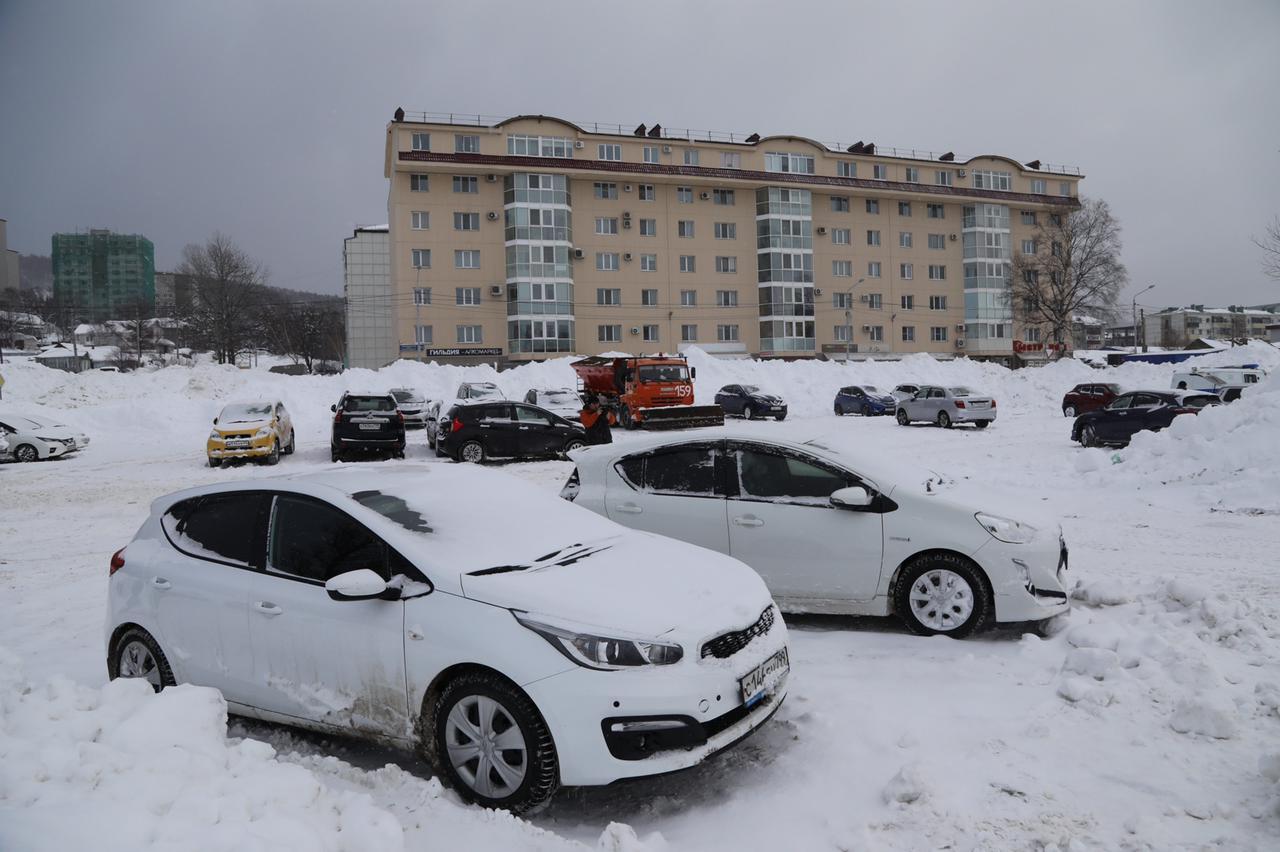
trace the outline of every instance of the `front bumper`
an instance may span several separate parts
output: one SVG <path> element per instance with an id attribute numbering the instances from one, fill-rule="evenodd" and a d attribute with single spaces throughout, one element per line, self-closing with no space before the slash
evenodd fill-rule
<path id="1" fill-rule="evenodd" d="M 1068 565 L 1066 544 L 1059 537 L 1041 530 L 1035 541 L 1022 545 L 1006 543 L 993 539 L 975 553 L 992 584 L 995 602 L 995 621 L 1003 622 L 1038 621 L 1066 612 L 1070 607 L 1066 586 Z"/>
<path id="2" fill-rule="evenodd" d="M 261 438 L 253 438 L 248 440 L 248 446 L 227 446 L 227 441 L 207 441 L 207 454 L 210 459 L 260 458 L 271 454 L 275 438 L 274 434 Z"/>
<path id="3" fill-rule="evenodd" d="M 400 410 L 406 426 L 425 426 L 430 418 L 424 411 L 408 411 Z"/>

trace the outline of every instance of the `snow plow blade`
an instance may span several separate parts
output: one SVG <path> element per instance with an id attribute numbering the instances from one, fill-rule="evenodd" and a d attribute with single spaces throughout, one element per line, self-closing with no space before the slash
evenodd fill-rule
<path id="1" fill-rule="evenodd" d="M 657 430 L 689 428 L 724 425 L 724 409 L 718 405 L 704 405 L 702 406 L 676 406 L 642 409 L 640 427 L 644 429 Z"/>

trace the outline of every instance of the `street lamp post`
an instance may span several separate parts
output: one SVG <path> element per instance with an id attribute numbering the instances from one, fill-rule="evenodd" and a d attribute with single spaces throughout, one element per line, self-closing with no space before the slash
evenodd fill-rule
<path id="1" fill-rule="evenodd" d="M 1134 294 L 1131 306 L 1133 325 L 1133 353 L 1137 354 L 1138 338 L 1138 330 L 1136 305 L 1137 297 L 1150 290 L 1155 288 L 1155 283 Z"/>
<path id="2" fill-rule="evenodd" d="M 846 364 L 849 362 L 851 353 L 852 332 L 853 328 L 852 321 L 852 291 L 858 286 L 865 281 L 865 278 L 860 278 L 844 292 L 847 298 L 847 306 L 845 311 L 846 327 Z"/>

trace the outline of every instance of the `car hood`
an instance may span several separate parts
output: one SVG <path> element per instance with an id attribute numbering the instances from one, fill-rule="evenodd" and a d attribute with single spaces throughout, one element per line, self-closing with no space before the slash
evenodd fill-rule
<path id="1" fill-rule="evenodd" d="M 724 555 L 657 535 L 627 530 L 606 538 L 572 544 L 525 564 L 473 570 L 461 576 L 463 595 L 481 602 L 531 613 L 556 623 L 605 634 L 667 639 L 691 644 L 753 623 L 772 600 L 761 578 L 745 564 Z"/>
<path id="2" fill-rule="evenodd" d="M 215 430 L 221 433 L 230 433 L 255 432 L 262 428 L 271 426 L 271 420 L 253 420 L 249 421 L 240 421 L 225 423 L 219 423 L 214 426 Z"/>
<path id="3" fill-rule="evenodd" d="M 925 475 L 900 480 L 888 495 L 898 503 L 919 502 L 921 506 L 944 507 L 948 510 L 970 516 L 982 512 L 1031 525 L 1043 534 L 1057 535 L 1061 523 L 1046 507 L 1024 500 L 1015 500 L 999 490 L 967 480 L 960 480 L 930 471 Z"/>
<path id="4" fill-rule="evenodd" d="M 779 405 L 783 404 L 782 398 L 776 395 L 765 393 L 756 393 L 748 395 L 751 400 L 765 403 L 771 405 Z"/>

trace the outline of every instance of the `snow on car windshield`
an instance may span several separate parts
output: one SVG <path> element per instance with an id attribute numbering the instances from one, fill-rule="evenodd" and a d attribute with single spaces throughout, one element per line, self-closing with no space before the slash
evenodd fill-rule
<path id="1" fill-rule="evenodd" d="M 744 385 L 743 388 L 744 392 L 748 394 L 754 394 L 759 392 L 759 387 L 754 385 Z"/>
<path id="2" fill-rule="evenodd" d="M 377 512 L 402 527 L 413 532 L 429 533 L 433 531 L 421 514 L 409 506 L 403 498 L 376 490 L 368 490 L 352 493 L 351 498 L 363 506 Z"/>
<path id="3" fill-rule="evenodd" d="M 272 412 L 272 404 L 268 402 L 258 403 L 234 404 L 226 406 L 219 417 L 219 421 L 225 423 L 248 422 L 260 420 L 270 417 Z"/>
<path id="4" fill-rule="evenodd" d="M 567 391 L 550 391 L 543 394 L 544 400 L 550 404 L 565 405 L 573 405 L 579 402 L 577 395 Z"/>
<path id="5" fill-rule="evenodd" d="M 952 396 L 957 397 L 967 397 L 973 395 L 972 391 L 966 387 L 950 387 L 948 389 Z"/>
<path id="6" fill-rule="evenodd" d="M 875 386 L 865 385 L 861 387 L 863 387 L 864 392 L 873 394 L 880 393 L 879 389 Z"/>
<path id="7" fill-rule="evenodd" d="M 471 385 L 468 390 L 468 394 L 469 398 L 479 399 L 497 397 L 501 395 L 496 386 L 490 385 Z"/>
<path id="8" fill-rule="evenodd" d="M 418 402 L 424 401 L 424 398 L 410 391 L 398 390 L 391 392 L 397 402 L 401 403 Z"/>

